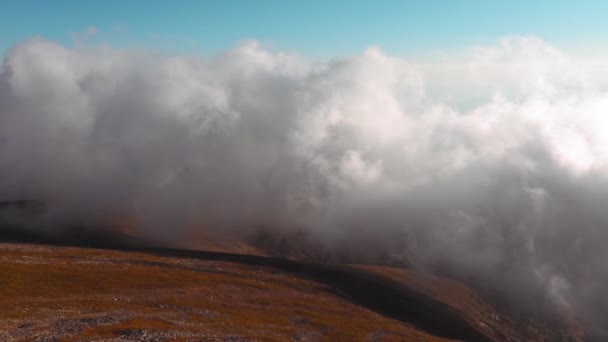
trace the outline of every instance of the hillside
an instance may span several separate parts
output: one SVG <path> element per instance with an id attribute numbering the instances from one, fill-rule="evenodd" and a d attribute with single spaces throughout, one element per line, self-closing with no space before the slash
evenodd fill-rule
<path id="1" fill-rule="evenodd" d="M 537 331 L 523 332 L 463 284 L 410 270 L 373 266 L 337 265 L 293 261 L 268 257 L 215 252 L 162 249 L 130 248 L 113 249 L 6 242 L 0 244 L 0 332 L 0 341 L 234 341 L 440 341 L 455 340 L 478 341 L 512 341 L 543 338 L 543 334 Z"/>

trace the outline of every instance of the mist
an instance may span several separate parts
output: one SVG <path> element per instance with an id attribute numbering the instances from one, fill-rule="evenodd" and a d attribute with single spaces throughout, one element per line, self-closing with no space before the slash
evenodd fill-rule
<path id="1" fill-rule="evenodd" d="M 101 226 L 127 221 L 135 227 L 138 235 L 176 244 L 197 234 L 243 236 L 262 228 L 273 235 L 302 230 L 331 249 L 333 245 L 363 259 L 381 254 L 402 255 L 417 267 L 439 270 L 487 287 L 499 288 L 503 296 L 519 305 L 537 306 L 547 300 L 559 308 L 577 313 L 601 326 L 608 314 L 606 283 L 608 279 L 608 226 L 608 61 L 571 56 L 534 37 L 506 37 L 489 46 L 475 47 L 420 62 L 390 55 L 373 46 L 358 55 L 319 60 L 269 50 L 254 41 L 245 42 L 228 51 L 213 55 L 173 55 L 160 52 L 102 46 L 68 47 L 40 38 L 23 41 L 5 54 L 0 73 L 0 200 L 31 199 L 45 202 L 46 210 L 36 229 L 52 230 L 72 222 Z"/>

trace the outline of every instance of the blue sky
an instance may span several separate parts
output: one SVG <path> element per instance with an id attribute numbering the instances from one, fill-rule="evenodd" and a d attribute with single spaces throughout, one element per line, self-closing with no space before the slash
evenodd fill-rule
<path id="1" fill-rule="evenodd" d="M 71 33 L 82 32 L 93 26 L 98 33 L 89 42 L 108 43 L 114 46 L 145 46 L 167 50 L 210 52 L 226 49 L 245 39 L 256 39 L 272 49 L 298 52 L 305 55 L 326 56 L 357 53 L 370 45 L 378 45 L 392 54 L 403 55 L 443 51 L 479 44 L 487 44 L 504 35 L 535 35 L 560 48 L 585 51 L 602 50 L 608 41 L 608 24 L 605 17 L 608 12 L 608 1 L 512 0 L 508 1 L 472 0 L 417 1 L 395 0 L 377 1 L 365 0 L 238 0 L 118 1 L 114 0 L 64 1 L 1 0 L 0 9 L 0 52 L 20 41 L 33 36 L 42 36 L 69 46 L 74 42 Z"/>

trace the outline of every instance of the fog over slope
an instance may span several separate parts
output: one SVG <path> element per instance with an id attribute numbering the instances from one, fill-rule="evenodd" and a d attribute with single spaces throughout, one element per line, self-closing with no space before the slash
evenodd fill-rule
<path id="1" fill-rule="evenodd" d="M 608 238 L 608 63 L 584 61 L 567 55 L 533 37 L 510 37 L 499 40 L 495 45 L 475 48 L 420 64 L 389 55 L 373 46 L 359 55 L 319 61 L 268 51 L 252 40 L 216 56 L 182 56 L 107 47 L 67 48 L 40 38 L 21 43 L 5 54 L 0 77 L 0 199 L 38 199 L 47 204 L 44 230 L 69 222 L 99 224 L 126 219 L 133 221 L 142 235 L 173 242 L 188 238 L 196 228 L 243 235 L 259 227 L 271 227 L 273 232 L 302 228 L 330 245 L 353 238 L 369 242 L 369 248 L 385 248 L 404 253 L 420 267 L 437 267 L 502 288 L 510 298 L 535 306 L 538 293 L 545 293 L 555 303 L 601 320 L 607 318 Z"/>

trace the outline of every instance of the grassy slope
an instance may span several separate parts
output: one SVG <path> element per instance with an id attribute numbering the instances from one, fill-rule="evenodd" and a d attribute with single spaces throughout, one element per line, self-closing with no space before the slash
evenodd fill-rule
<path id="1" fill-rule="evenodd" d="M 2 245 L 0 249 L 0 270 L 2 274 L 0 300 L 0 330 L 8 331 L 7 336 L 26 339 L 38 333 L 63 334 L 59 330 L 62 320 L 109 317 L 108 324 L 82 325 L 65 334 L 68 339 L 77 340 L 90 336 L 109 338 L 117 337 L 140 328 L 181 332 L 174 340 L 188 340 L 194 337 L 235 336 L 281 341 L 299 336 L 318 336 L 328 340 L 365 338 L 368 334 L 378 331 L 394 331 L 396 336 L 424 337 L 428 340 L 441 340 L 406 326 L 400 322 L 383 317 L 330 293 L 325 285 L 289 274 L 277 273 L 271 269 L 257 268 L 221 261 L 202 261 L 117 251 L 18 245 Z"/>
<path id="2" fill-rule="evenodd" d="M 469 289 L 457 283 L 405 270 L 365 266 L 331 266 L 221 253 L 139 250 L 126 251 L 69 247 L 0 243 L 0 341 L 28 341 L 51 336 L 59 337 L 61 341 L 86 341 L 96 339 L 168 341 L 249 340 L 282 341 L 290 340 L 313 341 L 440 341 L 452 339 L 479 340 L 516 340 L 521 338 L 507 319 L 499 316 Z"/>

